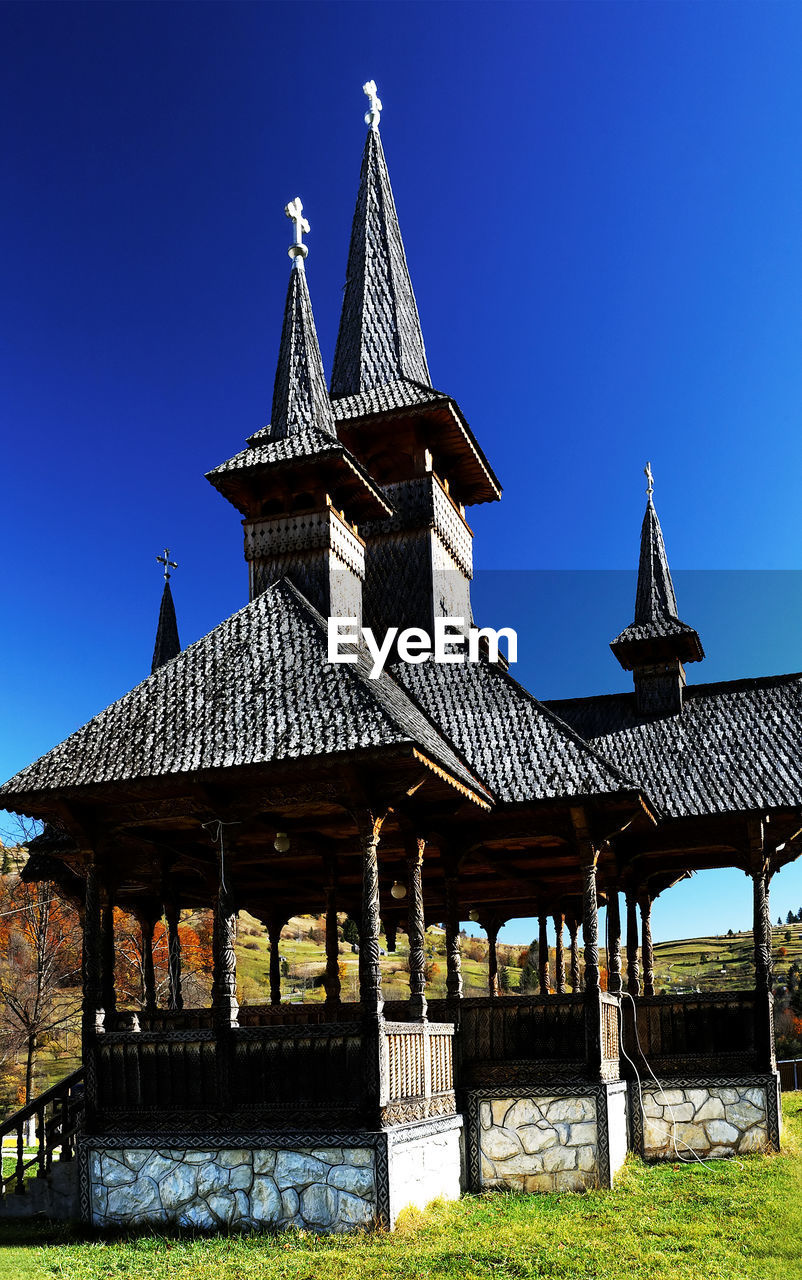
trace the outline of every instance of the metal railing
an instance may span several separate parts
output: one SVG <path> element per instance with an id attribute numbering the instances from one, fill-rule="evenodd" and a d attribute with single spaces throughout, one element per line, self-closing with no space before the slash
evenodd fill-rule
<path id="1" fill-rule="evenodd" d="M 792 1059 L 790 1060 L 778 1060 L 777 1065 L 779 1073 L 781 1090 L 785 1092 L 791 1091 L 802 1090 L 802 1059 Z"/>
<path id="2" fill-rule="evenodd" d="M 8 1135 L 15 1135 L 16 1156 L 13 1172 L 4 1176 L 0 1162 L 0 1200 L 4 1197 L 14 1182 L 16 1194 L 25 1194 L 25 1174 L 36 1165 L 36 1177 L 46 1177 L 51 1170 L 55 1151 L 60 1148 L 60 1161 L 73 1160 L 75 1149 L 75 1136 L 83 1107 L 83 1068 L 79 1068 L 33 1100 L 0 1124 L 0 1152 Z M 25 1131 L 31 1119 L 35 1119 L 36 1137 L 36 1151 L 26 1156 Z"/>

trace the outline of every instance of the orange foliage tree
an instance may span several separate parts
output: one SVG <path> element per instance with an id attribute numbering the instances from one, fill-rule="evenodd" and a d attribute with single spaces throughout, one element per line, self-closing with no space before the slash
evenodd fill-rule
<path id="1" fill-rule="evenodd" d="M 22 1053 L 24 1063 L 24 1083 L 19 1101 L 27 1103 L 33 1095 L 37 1053 L 50 1036 L 76 1017 L 80 1006 L 81 930 L 78 911 L 60 896 L 56 886 L 49 882 L 25 883 L 19 873 L 27 857 L 26 849 L 4 847 L 6 874 L 0 876 L 0 1008 L 6 1036 L 6 1051 L 10 1043 L 15 1055 Z"/>
<path id="2" fill-rule="evenodd" d="M 205 1003 L 213 966 L 211 912 L 203 912 L 179 923 L 178 933 L 181 946 L 182 988 L 185 1006 Z M 144 958 L 141 929 L 138 920 L 120 909 L 114 909 L 115 953 L 115 987 L 119 1006 L 145 1007 Z M 169 984 L 168 959 L 168 932 L 163 919 L 156 922 L 153 937 L 153 955 L 157 1002 L 166 1003 Z"/>

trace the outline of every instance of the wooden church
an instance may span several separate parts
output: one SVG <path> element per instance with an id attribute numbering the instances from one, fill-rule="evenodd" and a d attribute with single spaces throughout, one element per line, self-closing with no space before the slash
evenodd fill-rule
<path id="1" fill-rule="evenodd" d="M 394 1222 L 403 1207 L 490 1186 L 532 1191 L 610 1186 L 629 1149 L 653 1159 L 734 1154 L 779 1146 L 778 1084 L 773 1045 L 769 880 L 798 853 L 802 824 L 801 675 L 688 686 L 684 667 L 705 657 L 698 633 L 680 619 L 651 485 L 643 524 L 635 616 L 611 647 L 635 683 L 631 693 L 542 704 L 488 650 L 464 663 L 392 661 L 377 679 L 363 646 L 342 664 L 328 661 L 327 619 L 347 616 L 373 628 L 432 628 L 442 616 L 471 620 L 472 536 L 466 508 L 500 498 L 500 483 L 454 397 L 433 387 L 379 129 L 380 104 L 373 85 L 330 390 L 325 380 L 309 295 L 301 202 L 287 206 L 295 231 L 270 423 L 206 477 L 242 517 L 250 603 L 182 652 L 167 582 L 151 676 L 1 788 L 0 805 L 48 824 L 32 851 L 27 876 L 55 880 L 81 904 L 84 932 L 82 1073 L 33 1107 L 50 1142 L 42 1162 L 76 1155 L 83 1219 L 98 1226 L 303 1227 L 326 1232 Z M 748 991 L 678 996 L 655 995 L 650 927 L 652 900 L 698 868 L 739 867 L 752 880 L 756 981 Z M 114 984 L 114 906 L 138 916 L 147 950 L 157 919 L 166 918 L 170 944 L 168 1007 L 157 1007 L 150 965 L 144 1010 L 118 1009 Z M 326 914 L 325 1004 L 281 1004 L 277 943 L 285 921 L 302 911 Z M 179 913 L 214 909 L 214 978 L 211 1008 L 186 1008 L 182 997 Z M 494 950 L 503 922 L 526 915 L 539 920 L 540 994 L 501 995 Z M 271 934 L 271 1004 L 238 1006 L 234 939 L 241 908 L 262 919 Z M 488 994 L 465 999 L 460 971 L 460 925 L 471 913 L 487 931 L 491 950 Z M 409 1000 L 388 1004 L 381 993 L 380 929 L 390 942 L 400 928 L 409 938 Z M 343 1000 L 338 973 L 338 921 L 346 911 L 360 921 L 359 1002 Z M 426 1000 L 424 924 L 446 925 L 447 997 Z M 597 911 L 607 906 L 607 975 L 601 975 Z"/>

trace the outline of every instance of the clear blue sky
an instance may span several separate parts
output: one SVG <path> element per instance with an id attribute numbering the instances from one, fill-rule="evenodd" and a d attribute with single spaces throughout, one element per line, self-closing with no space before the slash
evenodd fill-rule
<path id="1" fill-rule="evenodd" d="M 473 510 L 479 608 L 518 615 L 526 637 L 519 674 L 541 698 L 627 686 L 605 646 L 630 617 L 645 460 L 651 458 L 670 555 L 677 574 L 681 613 L 701 631 L 708 658 L 693 680 L 802 668 L 798 576 L 731 571 L 802 569 L 799 499 L 802 318 L 802 7 L 795 3 L 546 4 L 476 3 L 163 3 L 0 5 L 0 125 L 4 195 L 0 208 L 0 365 L 4 451 L 0 773 L 7 777 L 137 682 L 148 670 L 161 585 L 154 554 L 168 543 L 181 565 L 174 581 L 182 641 L 197 639 L 247 599 L 239 517 L 202 478 L 267 420 L 287 274 L 285 201 L 300 193 L 312 225 L 308 274 L 326 368 L 331 364 L 364 131 L 362 81 L 375 77 L 385 108 L 381 126 L 436 386 L 457 397 L 505 486 L 503 503 Z M 701 880 L 658 905 L 657 936 L 749 923 L 747 882 L 733 874 L 711 893 Z M 777 910 L 802 906 L 802 874 L 795 869 L 777 882 Z M 561 570 L 545 606 L 542 575 L 509 576 L 508 571 Z M 561 631 L 543 625 L 544 612 L 573 621 Z"/>

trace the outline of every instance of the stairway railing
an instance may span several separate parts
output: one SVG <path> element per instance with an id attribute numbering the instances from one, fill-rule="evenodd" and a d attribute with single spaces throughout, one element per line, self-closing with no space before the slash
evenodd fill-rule
<path id="1" fill-rule="evenodd" d="M 36 1164 L 36 1177 L 45 1177 L 51 1171 L 55 1149 L 61 1148 L 60 1161 L 72 1161 L 75 1151 L 75 1136 L 83 1108 L 83 1088 L 84 1070 L 79 1068 L 26 1105 L 0 1124 L 0 1155 L 7 1135 L 14 1134 L 16 1139 L 16 1158 L 13 1171 L 4 1176 L 0 1158 L 0 1201 L 7 1194 L 12 1184 L 16 1181 L 15 1194 L 25 1194 L 25 1175 Z M 25 1131 L 27 1123 L 33 1118 L 36 1122 L 37 1150 L 26 1158 L 25 1147 Z"/>

